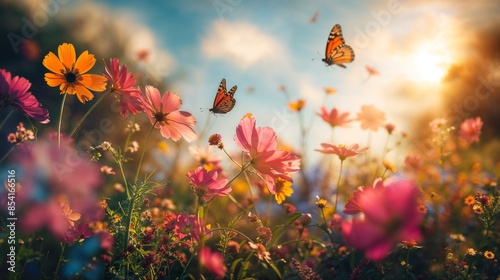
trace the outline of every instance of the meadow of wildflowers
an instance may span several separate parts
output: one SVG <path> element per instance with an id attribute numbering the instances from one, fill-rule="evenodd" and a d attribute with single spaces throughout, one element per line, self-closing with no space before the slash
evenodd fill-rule
<path id="1" fill-rule="evenodd" d="M 220 134 L 206 135 L 190 112 L 182 111 L 182 100 L 176 93 L 160 90 L 152 85 L 138 86 L 134 74 L 116 58 L 105 59 L 103 74 L 91 70 L 97 62 L 89 50 L 77 56 L 73 44 L 63 43 L 57 49 L 58 56 L 50 51 L 43 60 L 47 87 L 58 87 L 61 110 L 49 112 L 36 98 L 38 93 L 29 91 L 31 82 L 4 69 L 0 70 L 0 94 L 2 110 L 11 112 L 2 120 L 1 129 L 8 131 L 9 150 L 2 158 L 3 171 L 15 170 L 16 181 L 5 180 L 1 195 L 2 210 L 15 210 L 17 221 L 14 242 L 4 232 L 1 237 L 2 252 L 8 252 L 11 244 L 15 244 L 15 261 L 10 264 L 7 254 L 2 255 L 2 274 L 7 279 L 105 279 L 477 279 L 496 279 L 500 271 L 498 260 L 500 197 L 497 185 L 499 162 L 492 156 L 500 150 L 498 142 L 485 143 L 481 141 L 482 120 L 478 117 L 465 119 L 458 127 L 449 126 L 446 119 L 435 119 L 428 127 L 430 137 L 420 141 L 431 143 L 425 151 L 408 152 L 404 164 L 397 166 L 385 159 L 388 153 L 398 153 L 398 145 L 408 137 L 387 121 L 384 113 L 372 105 L 362 106 L 356 116 L 337 108 L 317 107 L 317 121 L 329 125 L 332 131 L 358 125 L 367 131 L 385 130 L 388 138 L 397 137 L 398 141 L 388 141 L 383 153 L 372 155 L 369 147 L 354 143 L 324 143 L 312 151 L 322 157 L 322 163 L 301 163 L 302 147 L 282 148 L 274 127 L 262 127 L 251 113 L 230 112 L 234 119 L 234 139 L 223 139 Z M 113 95 L 120 106 L 114 125 L 120 128 L 121 136 L 81 146 L 79 126 L 86 123 L 92 125 L 92 115 L 107 94 Z M 155 180 L 155 168 L 145 169 L 143 165 L 154 148 L 153 141 L 161 138 L 186 161 L 175 161 L 170 168 L 176 172 L 164 182 Z M 71 112 L 64 110 L 67 99 L 75 97 L 87 111 L 75 125 L 63 126 Z M 306 100 L 288 101 L 289 108 L 300 119 Z M 5 124 L 12 114 L 23 115 L 27 118 L 14 129 Z M 8 229 L 8 212 L 4 211 L 2 229 Z M 319 196 L 304 198 L 302 194 L 315 192 Z M 99 99 L 90 106 L 95 94 L 100 94 Z M 15 189 L 15 201 L 7 194 Z M 38 133 L 41 126 L 50 128 Z"/>

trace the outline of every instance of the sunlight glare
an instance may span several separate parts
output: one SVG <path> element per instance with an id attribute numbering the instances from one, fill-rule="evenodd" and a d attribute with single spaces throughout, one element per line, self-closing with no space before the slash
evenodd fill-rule
<path id="1" fill-rule="evenodd" d="M 432 83 L 439 83 L 446 74 L 449 66 L 451 63 L 451 59 L 449 53 L 446 52 L 446 47 L 434 44 L 427 43 L 419 47 L 417 52 L 414 54 L 413 59 L 414 70 L 415 70 L 417 80 Z"/>

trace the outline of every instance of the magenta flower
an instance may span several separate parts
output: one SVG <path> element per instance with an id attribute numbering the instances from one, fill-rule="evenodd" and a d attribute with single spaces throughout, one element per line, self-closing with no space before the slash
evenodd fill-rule
<path id="1" fill-rule="evenodd" d="M 199 252 L 199 260 L 201 267 L 205 269 L 215 277 L 219 279 L 224 277 L 227 271 L 227 269 L 224 263 L 224 259 L 219 252 L 212 252 L 210 248 L 206 247 L 202 247 Z"/>
<path id="2" fill-rule="evenodd" d="M 248 160 L 257 173 L 265 179 L 268 188 L 271 194 L 276 194 L 275 177 L 279 175 L 292 182 L 291 176 L 299 170 L 300 166 L 300 159 L 296 156 L 286 151 L 277 150 L 277 136 L 273 129 L 269 127 L 255 127 L 255 119 L 246 117 L 239 122 L 234 139 L 239 148 L 245 152 Z"/>
<path id="3" fill-rule="evenodd" d="M 213 197 L 218 196 L 226 196 L 232 191 L 231 186 L 227 185 L 228 179 L 218 179 L 218 174 L 215 170 L 209 171 L 200 166 L 195 171 L 189 171 L 187 175 L 190 180 L 191 184 L 191 188 L 197 195 L 201 199 L 205 202 L 210 201 Z"/>
<path id="4" fill-rule="evenodd" d="M 20 228 L 25 232 L 31 232 L 46 227 L 57 237 L 62 240 L 70 227 L 67 208 L 65 213 L 64 205 L 69 204 L 73 212 L 82 214 L 80 221 L 88 222 L 99 220 L 103 215 L 103 211 L 99 204 L 97 192 L 102 183 L 99 165 L 90 161 L 86 156 L 80 156 L 69 138 L 62 138 L 60 150 L 55 140 L 57 136 L 54 134 L 40 139 L 36 142 L 24 142 L 19 148 L 12 161 L 20 175 L 19 182 L 22 186 L 16 194 L 16 207 L 19 211 Z"/>
<path id="5" fill-rule="evenodd" d="M 180 98 L 177 94 L 166 91 L 161 97 L 159 90 L 151 86 L 146 86 L 145 93 L 141 94 L 142 102 L 146 113 L 149 117 L 151 122 L 155 128 L 159 128 L 162 136 L 168 139 L 169 138 L 177 142 L 182 136 L 186 141 L 190 142 L 196 139 L 196 134 L 192 128 L 196 124 L 196 120 L 190 113 L 183 111 L 178 111 L 182 103 Z"/>
<path id="6" fill-rule="evenodd" d="M 343 127 L 347 127 L 347 124 L 353 120 L 349 118 L 349 112 L 340 113 L 336 108 L 333 108 L 329 113 L 328 110 L 324 107 L 320 107 L 320 112 L 316 114 L 321 117 L 325 122 L 329 124 L 332 128 L 338 126 Z"/>
<path id="7" fill-rule="evenodd" d="M 23 77 L 15 76 L 12 79 L 11 73 L 3 69 L 0 69 L 0 109 L 7 106 L 11 106 L 22 113 L 38 122 L 44 124 L 49 123 L 49 114 L 47 109 L 41 107 L 41 105 L 32 93 L 28 91 L 31 85 L 29 81 Z"/>
<path id="8" fill-rule="evenodd" d="M 459 136 L 461 138 L 465 140 L 470 144 L 474 142 L 479 142 L 479 138 L 483 124 L 480 117 L 475 117 L 477 118 L 471 118 L 467 119 L 460 125 Z"/>
<path id="9" fill-rule="evenodd" d="M 317 149 L 314 151 L 318 151 L 325 154 L 334 154 L 338 156 L 341 161 L 345 160 L 346 158 L 354 156 L 358 154 L 366 152 L 368 148 L 359 149 L 359 145 L 358 144 L 354 144 L 350 146 L 339 144 L 341 145 L 336 145 L 325 143 L 320 143 L 323 148 L 322 150 Z"/>
<path id="10" fill-rule="evenodd" d="M 187 215 L 182 213 L 177 216 L 177 218 L 174 229 L 174 233 L 176 237 L 180 240 L 189 237 L 197 241 L 199 241 L 201 237 L 209 234 L 207 229 L 202 219 L 198 220 L 197 215 Z"/>
<path id="11" fill-rule="evenodd" d="M 381 260 L 388 255 L 396 243 L 406 240 L 413 240 L 417 241 L 421 240 L 421 233 L 419 227 L 422 218 L 422 214 L 418 209 L 417 198 L 420 192 L 414 182 L 405 180 L 398 180 L 387 183 L 383 188 L 380 182 L 374 182 L 373 188 L 369 187 L 358 193 L 356 200 L 357 207 L 364 215 L 364 219 L 354 219 L 351 221 L 346 221 L 342 223 L 342 229 L 343 235 L 347 243 L 360 250 L 365 251 L 365 257 L 370 260 L 377 261 Z"/>
<path id="12" fill-rule="evenodd" d="M 358 187 L 358 189 L 354 192 L 352 196 L 346 204 L 343 212 L 346 214 L 352 215 L 357 214 L 362 212 L 362 209 L 360 203 L 360 197 L 363 196 L 363 192 L 369 192 L 367 191 L 377 190 L 380 188 L 384 188 L 383 181 L 380 177 L 373 182 L 372 186 L 364 186 Z"/>
<path id="13" fill-rule="evenodd" d="M 135 87 L 136 81 L 132 74 L 127 71 L 127 67 L 124 65 L 120 67 L 118 59 L 114 58 L 110 60 L 109 66 L 105 63 L 105 69 L 106 73 L 102 74 L 111 82 L 111 91 L 115 92 L 118 96 L 120 101 L 120 112 L 122 116 L 127 117 L 129 112 L 133 114 L 143 111 L 143 107 L 140 94 L 140 91 L 138 87 Z"/>

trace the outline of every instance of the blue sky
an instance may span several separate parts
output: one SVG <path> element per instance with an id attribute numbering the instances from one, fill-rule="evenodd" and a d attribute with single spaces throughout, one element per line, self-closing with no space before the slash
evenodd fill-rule
<path id="1" fill-rule="evenodd" d="M 210 133 L 220 133 L 229 141 L 240 118 L 249 111 L 254 114 L 258 125 L 274 127 L 279 137 L 292 146 L 298 147 L 298 133 L 297 116 L 288 110 L 283 93 L 279 91 L 280 84 L 286 86 L 291 99 L 304 98 L 307 103 L 304 111 L 306 122 L 312 121 L 309 149 L 318 148 L 321 142 L 328 142 L 330 127 L 314 114 L 323 103 L 329 109 L 335 107 L 342 111 L 349 111 L 354 118 L 362 105 L 373 105 L 386 113 L 386 121 L 395 124 L 397 131 L 408 131 L 413 121 L 424 114 L 439 116 L 441 83 L 451 65 L 465 55 L 466 44 L 462 38 L 468 36 L 465 27 L 477 18 L 466 14 L 491 11 L 496 2 L 484 0 L 481 5 L 470 5 L 453 1 L 392 0 L 380 1 L 261 1 L 238 0 L 196 1 L 158 1 L 105 0 L 83 4 L 101 6 L 100 17 L 120 22 L 121 29 L 130 39 L 126 48 L 132 52 L 147 48 L 151 53 L 151 61 L 147 69 L 172 82 L 170 90 L 179 93 L 183 99 L 183 109 L 192 112 L 198 120 L 199 131 L 210 113 L 199 108 L 210 108 L 220 80 L 225 77 L 229 86 L 238 85 L 236 106 L 228 115 L 211 117 Z M 344 69 L 335 66 L 327 68 L 322 61 L 327 37 L 333 24 L 341 24 L 346 43 L 354 49 L 357 58 Z M 354 122 L 351 129 L 340 128 L 335 131 L 336 143 L 350 144 L 354 143 L 367 144 L 367 132 L 359 130 L 359 123 Z M 384 143 L 386 135 L 383 130 L 372 135 L 373 144 Z M 367 79 L 366 65 L 376 68 L 381 74 Z M 334 87 L 338 92 L 325 100 L 324 87 Z M 315 23 L 307 23 L 316 12 L 320 13 Z M 248 92 L 248 86 L 256 90 L 252 93 Z"/>

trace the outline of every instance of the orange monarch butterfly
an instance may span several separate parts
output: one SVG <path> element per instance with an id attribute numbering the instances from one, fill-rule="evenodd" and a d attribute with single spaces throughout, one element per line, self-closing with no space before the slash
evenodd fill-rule
<path id="1" fill-rule="evenodd" d="M 234 95 L 237 89 L 237 85 L 233 86 L 227 93 L 226 86 L 226 80 L 222 79 L 218 88 L 213 104 L 213 108 L 209 109 L 209 111 L 215 114 L 225 114 L 232 110 L 235 105 L 236 101 L 234 98 Z"/>
<path id="2" fill-rule="evenodd" d="M 345 45 L 345 41 L 342 35 L 342 31 L 340 25 L 336 24 L 332 29 L 329 35 L 326 46 L 325 54 L 325 58 L 321 59 L 329 66 L 334 64 L 344 68 L 347 68 L 342 63 L 349 63 L 353 61 L 355 57 L 353 49 L 349 46 Z"/>

